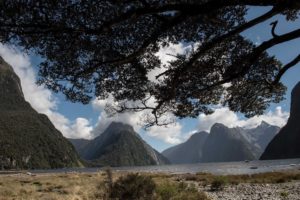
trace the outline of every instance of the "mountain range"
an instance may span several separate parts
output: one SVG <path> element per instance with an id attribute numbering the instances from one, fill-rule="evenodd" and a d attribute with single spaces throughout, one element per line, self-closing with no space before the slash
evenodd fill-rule
<path id="1" fill-rule="evenodd" d="M 46 115 L 40 114 L 35 111 L 28 102 L 25 101 L 21 86 L 19 77 L 15 73 L 12 67 L 9 65 L 0 57 L 0 169 L 41 169 L 52 168 L 75 167 L 82 166 L 80 159 L 71 143 L 55 128 Z"/>
<path id="2" fill-rule="evenodd" d="M 154 165 L 158 165 L 167 164 L 170 162 L 166 158 L 154 149 L 143 140 L 134 130 L 132 126 L 118 122 L 112 122 L 104 132 L 97 137 L 92 140 L 76 139 L 69 139 L 75 147 L 81 157 L 88 162 L 91 166 L 131 166 Z"/>
<path id="3" fill-rule="evenodd" d="M 240 132 L 243 134 L 243 135 L 252 146 L 254 155 L 256 159 L 260 158 L 263 153 L 268 145 L 280 130 L 280 127 L 271 125 L 264 121 L 262 121 L 260 125 L 255 128 L 249 129 L 243 129 L 245 130 Z"/>
<path id="4" fill-rule="evenodd" d="M 208 162 L 221 162 L 247 160 L 255 159 L 268 160 L 279 159 L 300 158 L 300 102 L 300 81 L 293 89 L 291 95 L 291 101 L 290 116 L 286 125 L 281 130 L 278 126 L 273 126 L 263 121 L 258 127 L 250 129 L 236 128 L 228 128 L 221 124 L 214 124 L 209 135 L 201 138 L 193 136 L 184 143 L 178 145 L 165 150 L 161 153 L 171 160 L 171 162 L 176 164 L 183 163 Z M 184 152 L 197 152 L 196 156 L 176 156 L 179 155 L 184 155 Z"/>
<path id="5" fill-rule="evenodd" d="M 280 129 L 279 127 L 270 125 L 263 121 L 260 125 L 255 128 L 250 129 L 246 129 L 238 127 L 234 128 L 229 128 L 222 124 L 217 123 L 212 126 L 210 133 L 204 132 L 194 133 L 186 142 L 167 149 L 161 153 L 170 160 L 174 164 L 198 163 L 203 162 L 222 162 L 239 161 L 259 159 L 261 155 L 264 151 L 267 145 L 278 132 Z"/>
<path id="6" fill-rule="evenodd" d="M 165 157 L 169 159 L 172 164 L 194 163 L 197 163 L 201 161 L 202 157 L 202 151 L 204 143 L 206 140 L 209 134 L 208 133 L 203 131 L 204 132 L 199 132 L 194 134 L 185 142 L 175 146 L 169 148 L 162 152 L 162 153 Z"/>

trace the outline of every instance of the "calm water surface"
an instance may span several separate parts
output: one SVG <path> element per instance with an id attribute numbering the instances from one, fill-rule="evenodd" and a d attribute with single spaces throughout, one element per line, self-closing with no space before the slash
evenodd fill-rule
<path id="1" fill-rule="evenodd" d="M 268 172 L 284 170 L 300 169 L 300 159 L 287 159 L 285 160 L 269 160 L 265 161 L 235 162 L 213 163 L 184 164 L 178 165 L 149 166 L 123 167 L 113 167 L 112 170 L 117 171 L 142 172 L 161 172 L 178 174 L 185 173 L 210 172 L 209 173 L 226 175 L 231 174 L 248 174 Z M 65 169 L 43 170 L 32 170 L 31 173 L 56 173 L 79 172 L 84 172 L 86 173 L 91 172 L 96 172 L 105 168 L 73 168 L 71 169 Z"/>

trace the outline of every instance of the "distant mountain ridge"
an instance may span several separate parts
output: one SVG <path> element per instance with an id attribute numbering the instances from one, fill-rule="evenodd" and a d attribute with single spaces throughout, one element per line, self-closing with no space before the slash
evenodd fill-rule
<path id="1" fill-rule="evenodd" d="M 250 160 L 254 160 L 255 157 L 252 151 L 251 152 L 252 148 L 250 144 L 244 137 L 240 132 L 239 128 L 229 128 L 222 124 L 217 123 L 212 126 L 210 133 L 205 142 L 203 148 L 203 156 L 201 160 L 203 162 L 228 162 L 235 161 Z"/>
<path id="2" fill-rule="evenodd" d="M 244 136 L 255 149 L 253 150 L 254 156 L 255 154 L 256 159 L 260 158 L 267 146 L 270 142 L 276 135 L 280 130 L 280 127 L 271 125 L 264 121 L 262 121 L 260 125 L 255 128 L 249 129 L 243 129 L 245 130 L 241 132 Z"/>
<path id="3" fill-rule="evenodd" d="M 264 152 L 261 157 L 262 160 L 283 159 L 294 158 L 300 158 L 300 82 L 292 89 L 291 100 L 291 105 L 290 116 L 287 123 L 274 138 L 269 144 Z"/>
<path id="4" fill-rule="evenodd" d="M 9 65 L 0 57 L 0 169 L 41 169 L 52 168 L 75 167 L 82 166 L 79 157 L 71 143 L 55 128 L 46 115 L 40 114 L 35 111 L 28 102 L 25 101 L 21 86 L 19 77 L 14 72 L 13 68 Z"/>
<path id="5" fill-rule="evenodd" d="M 206 132 L 199 132 L 194 134 L 185 142 L 180 144 L 169 148 L 163 151 L 162 153 L 165 157 L 169 159 L 172 164 L 178 164 L 193 163 L 197 163 L 201 162 L 202 156 L 202 149 L 205 141 L 209 134 Z"/>
<path id="6" fill-rule="evenodd" d="M 238 127 L 234 128 L 229 128 L 222 124 L 215 124 L 213 125 L 209 134 L 205 132 L 201 132 L 191 136 L 186 142 L 169 148 L 163 151 L 162 154 L 170 160 L 174 164 L 200 163 L 201 162 L 220 162 L 239 161 L 259 159 L 267 145 L 280 129 L 279 127 L 271 125 L 263 121 L 259 126 L 251 129 L 246 129 Z M 202 135 L 202 137 L 198 136 Z"/>
<path id="7" fill-rule="evenodd" d="M 95 165 L 106 166 L 132 166 L 151 165 L 155 165 L 168 164 L 169 162 L 165 157 L 155 150 L 142 139 L 134 130 L 130 125 L 125 124 L 118 122 L 112 122 L 104 132 L 94 139 L 89 141 L 80 139 L 69 139 L 75 147 L 80 155 L 84 159 Z"/>

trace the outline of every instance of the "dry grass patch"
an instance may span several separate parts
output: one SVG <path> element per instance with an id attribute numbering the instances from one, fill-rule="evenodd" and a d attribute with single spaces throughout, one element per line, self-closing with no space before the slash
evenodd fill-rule
<path id="1" fill-rule="evenodd" d="M 31 199 L 48 200 L 93 200 L 108 198 L 108 183 L 114 183 L 126 180 L 119 177 L 125 177 L 130 173 L 122 172 L 115 172 L 113 173 L 110 181 L 108 181 L 106 172 L 95 173 L 49 174 L 30 176 L 22 174 L 20 175 L 2 175 L 0 185 L 0 200 L 27 200 Z M 218 176 L 207 173 L 188 174 L 180 175 L 174 175 L 159 173 L 140 173 L 141 177 L 136 178 L 136 183 L 140 180 L 145 180 L 152 179 L 155 184 L 155 192 L 154 199 L 179 199 L 185 197 L 191 199 L 207 199 L 205 193 L 199 191 L 197 185 L 210 186 L 214 185 L 213 189 L 223 188 L 225 184 L 254 183 L 281 183 L 296 180 L 300 180 L 300 171 L 294 171 L 292 172 L 276 172 L 248 175 L 240 175 Z M 134 182 L 132 188 L 135 188 Z M 144 183 L 139 185 L 142 187 Z"/>
<path id="2" fill-rule="evenodd" d="M 98 191 L 97 185 L 103 178 L 97 174 L 93 174 L 93 176 L 88 175 L 84 174 L 67 174 L 63 175 L 39 175 L 32 177 L 24 175 L 16 176 L 2 176 L 0 180 L 4 183 L 0 187 L 0 200 L 7 200 L 18 199 L 22 200 L 31 199 L 57 199 L 70 200 L 97 199 L 93 196 L 97 189 Z"/>
<path id="3" fill-rule="evenodd" d="M 295 180 L 300 180 L 300 172 L 298 171 L 288 171 L 286 172 L 273 172 L 261 173 L 249 175 L 227 175 L 225 176 L 215 175 L 208 173 L 198 173 L 194 175 L 183 175 L 182 178 L 183 179 L 187 181 L 195 181 L 203 183 L 204 185 L 213 183 L 216 179 L 223 179 L 227 181 L 225 182 L 230 184 L 249 183 L 274 183 L 272 184 L 288 182 Z"/>

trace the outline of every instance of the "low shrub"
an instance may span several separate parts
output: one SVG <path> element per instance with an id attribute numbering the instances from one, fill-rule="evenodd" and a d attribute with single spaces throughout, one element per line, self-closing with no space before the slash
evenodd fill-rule
<path id="1" fill-rule="evenodd" d="M 288 199 L 289 193 L 284 191 L 280 193 L 281 198 L 285 200 L 286 199 Z"/>
<path id="2" fill-rule="evenodd" d="M 34 185 L 41 186 L 43 184 L 37 181 L 32 183 Z"/>
<path id="3" fill-rule="evenodd" d="M 220 176 L 216 176 L 218 177 L 215 177 L 211 184 L 211 190 L 214 191 L 218 191 L 223 190 L 226 184 L 227 184 L 227 180 L 226 177 Z"/>
<path id="4" fill-rule="evenodd" d="M 183 199 L 194 200 L 207 200 L 209 199 L 204 192 L 199 192 L 196 188 L 194 184 L 188 184 L 184 182 L 175 182 L 171 180 L 158 178 L 159 179 L 153 179 L 151 175 L 128 174 L 124 176 L 119 177 L 116 181 L 113 181 L 111 169 L 106 171 L 107 176 L 105 181 L 101 187 L 100 184 L 98 190 L 101 191 L 101 189 L 105 188 L 106 192 L 100 192 L 94 197 L 98 199 L 121 200 L 179 200 Z M 153 181 L 156 180 L 156 183 Z"/>
<path id="5" fill-rule="evenodd" d="M 175 196 L 178 191 L 177 192 L 178 188 L 175 184 L 171 184 L 170 182 L 164 182 L 157 186 L 156 191 L 158 195 L 160 198 L 160 200 L 167 200 L 171 199 L 171 197 Z"/>
<path id="6" fill-rule="evenodd" d="M 180 200 L 184 199 L 193 200 L 207 200 L 209 199 L 204 192 L 200 192 L 196 189 L 194 185 L 190 186 L 183 182 L 177 183 L 168 182 L 164 182 L 160 184 L 156 187 L 157 199 L 162 200 Z"/>
<path id="7" fill-rule="evenodd" d="M 155 184 L 153 180 L 149 177 L 136 174 L 129 174 L 126 176 L 121 177 L 111 186 L 110 197 L 111 199 L 124 200 L 140 200 L 145 199 L 149 200 L 154 199 L 155 189 Z"/>

